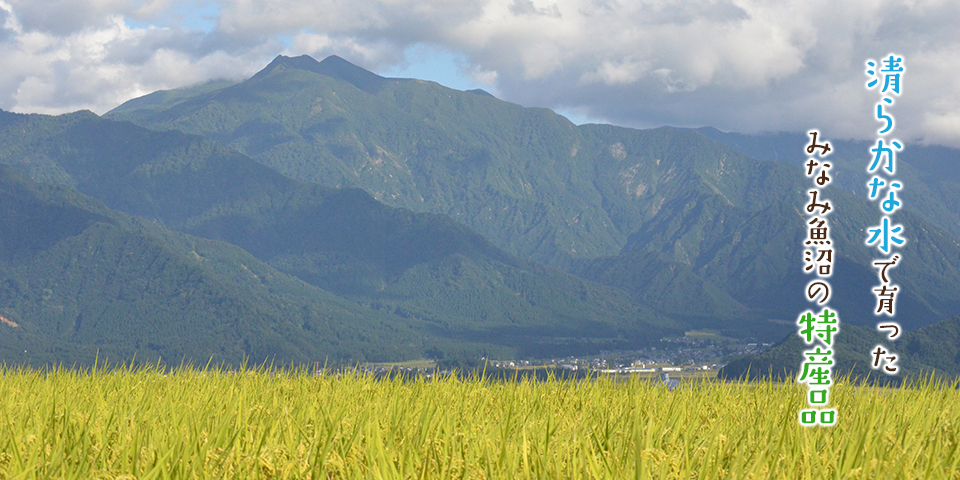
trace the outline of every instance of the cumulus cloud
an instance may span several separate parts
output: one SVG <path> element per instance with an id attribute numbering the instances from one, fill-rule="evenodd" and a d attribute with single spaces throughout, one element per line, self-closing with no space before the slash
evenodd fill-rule
<path id="1" fill-rule="evenodd" d="M 865 60 L 896 53 L 905 57 L 904 93 L 893 106 L 900 138 L 960 146 L 960 38 L 954 32 L 960 17 L 960 4 L 951 0 L 863 0 L 843 3 L 820 0 L 643 0 L 629 3 L 615 0 L 402 0 L 348 1 L 224 0 L 217 2 L 213 29 L 191 28 L 188 12 L 205 4 L 183 0 L 147 0 L 137 3 L 114 0 L 57 0 L 53 5 L 23 0 L 0 0 L 0 61 L 6 67 L 0 75 L 0 107 L 22 111 L 62 111 L 86 107 L 101 112 L 134 95 L 218 77 L 243 78 L 266 64 L 275 54 L 339 55 L 372 70 L 387 71 L 405 62 L 404 53 L 412 45 L 432 45 L 461 57 L 463 75 L 493 86 L 501 98 L 531 106 L 560 107 L 577 114 L 635 127 L 709 125 L 733 131 L 798 130 L 817 127 L 833 138 L 872 138 L 877 127 L 870 117 L 879 95 L 866 89 Z"/>
<path id="2" fill-rule="evenodd" d="M 21 112 L 56 113 L 86 109 L 102 113 L 124 101 L 160 89 L 172 88 L 216 78 L 241 78 L 253 73 L 283 45 L 274 38 L 231 37 L 218 31 L 207 34 L 194 30 L 172 27 L 130 28 L 123 17 L 106 8 L 99 9 L 104 16 L 85 26 L 58 20 L 66 17 L 54 14 L 43 16 L 26 8 L 26 21 L 14 5 L 0 1 L 4 23 L 0 35 L 0 62 L 4 67 L 0 76 L 0 108 Z"/>

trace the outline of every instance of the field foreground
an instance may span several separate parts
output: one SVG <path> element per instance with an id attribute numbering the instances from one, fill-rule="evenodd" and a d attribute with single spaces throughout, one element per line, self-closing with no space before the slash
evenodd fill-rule
<path id="1" fill-rule="evenodd" d="M 681 478 L 960 478 L 960 391 L 955 384 L 927 381 L 893 390 L 840 383 L 832 388 L 831 404 L 838 409 L 838 425 L 832 428 L 799 427 L 796 413 L 805 406 L 804 386 L 798 384 L 705 382 L 672 391 L 640 381 L 616 382 L 604 379 L 588 381 L 498 382 L 452 378 L 404 381 L 353 374 L 315 376 L 262 370 L 240 372 L 182 369 L 166 375 L 153 369 L 76 371 L 62 369 L 47 371 L 0 368 L 0 478 Z"/>

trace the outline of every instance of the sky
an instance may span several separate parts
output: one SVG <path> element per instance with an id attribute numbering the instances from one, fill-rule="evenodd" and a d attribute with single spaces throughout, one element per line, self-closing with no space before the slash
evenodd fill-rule
<path id="1" fill-rule="evenodd" d="M 867 62 L 895 56 L 903 59 L 899 95 L 885 94 L 894 104 L 883 104 L 884 113 L 894 118 L 896 137 L 902 141 L 960 147 L 960 1 L 953 0 L 853 0 L 841 2 L 812 0 L 622 0 L 308 0 L 0 0 L 0 108 L 14 112 L 55 114 L 85 109 L 101 114 L 127 100 L 155 91 L 221 78 L 243 80 L 262 68 L 277 55 L 309 55 L 319 60 L 333 54 L 382 75 L 428 79 L 456 89 L 482 88 L 502 99 L 526 106 L 553 108 L 577 123 L 600 122 L 639 128 L 667 125 L 686 127 L 710 126 L 743 133 L 820 130 L 824 138 L 874 139 L 882 125 L 875 117 L 880 87 L 868 88 Z"/>

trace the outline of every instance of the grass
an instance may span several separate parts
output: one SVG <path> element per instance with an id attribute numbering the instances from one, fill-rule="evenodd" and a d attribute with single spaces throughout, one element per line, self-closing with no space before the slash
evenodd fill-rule
<path id="1" fill-rule="evenodd" d="M 374 379 L 358 373 L 311 375 L 307 372 L 197 370 L 184 368 L 167 373 L 149 368 L 84 371 L 61 369 L 42 371 L 3 367 L 0 374 L 0 478 L 742 478 L 958 478 L 960 474 L 960 396 L 957 384 L 929 379 L 894 390 L 841 383 L 833 387 L 831 402 L 839 411 L 838 425 L 832 428 L 800 428 L 796 413 L 805 406 L 803 384 L 691 382 L 675 392 L 638 380 L 623 382 L 601 378 L 588 381 L 497 382 L 451 377 L 429 380 Z"/>

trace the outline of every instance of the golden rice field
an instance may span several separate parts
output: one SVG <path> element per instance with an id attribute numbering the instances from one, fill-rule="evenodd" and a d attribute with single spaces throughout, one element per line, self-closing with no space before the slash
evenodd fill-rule
<path id="1" fill-rule="evenodd" d="M 284 374 L 262 370 L 239 373 L 182 369 L 165 376 L 151 369 L 84 372 L 64 369 L 45 371 L 2 368 L 0 376 L 0 478 L 200 478 L 701 478 L 891 479 L 904 478 L 960 478 L 960 393 L 956 385 L 927 381 L 897 390 L 839 384 L 833 388 L 831 403 L 840 413 L 834 428 L 802 428 L 796 414 L 804 404 L 804 386 L 793 383 L 726 384 L 712 381 L 671 392 L 639 380 L 621 382 L 599 379 L 590 381 L 498 382 L 449 378 L 411 381 L 381 380 L 358 374 L 313 376 L 306 373 Z"/>

